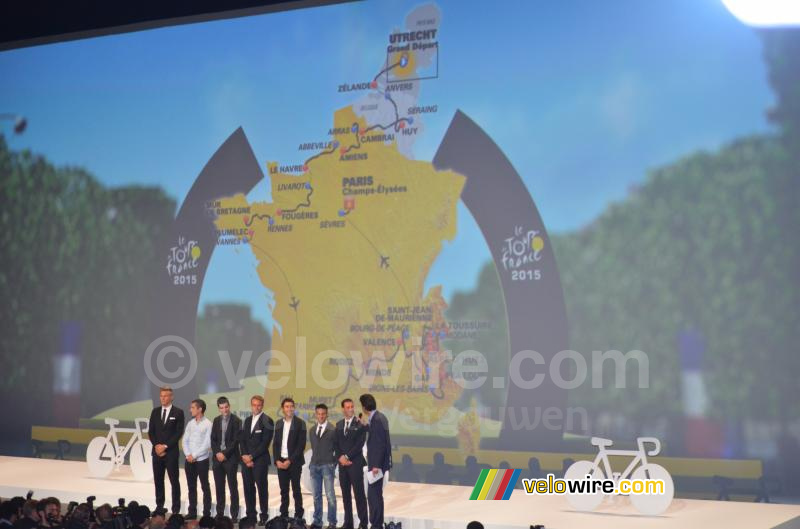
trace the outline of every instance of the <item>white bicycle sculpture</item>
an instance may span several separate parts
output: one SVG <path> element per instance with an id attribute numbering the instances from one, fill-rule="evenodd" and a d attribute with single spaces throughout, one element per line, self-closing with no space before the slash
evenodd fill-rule
<path id="1" fill-rule="evenodd" d="M 109 432 L 106 437 L 94 437 L 87 447 L 86 458 L 90 474 L 94 477 L 102 478 L 110 475 L 113 470 L 118 470 L 124 463 L 126 455 L 130 454 L 129 459 L 134 478 L 139 481 L 146 481 L 152 479 L 152 443 L 141 435 L 148 430 L 149 420 L 144 418 L 138 418 L 134 420 L 135 428 L 118 428 L 119 421 L 112 418 L 105 418 L 105 422 L 109 427 Z M 118 439 L 117 433 L 131 433 L 131 437 L 125 445 L 121 446 Z"/>
<path id="2" fill-rule="evenodd" d="M 621 480 L 638 480 L 647 479 L 664 481 L 664 494 L 629 494 L 631 504 L 641 513 L 649 515 L 656 515 L 665 511 L 672 501 L 674 494 L 674 484 L 668 471 L 662 466 L 647 461 L 647 456 L 656 456 L 660 451 L 661 447 L 659 439 L 647 437 L 637 438 L 638 450 L 605 450 L 612 444 L 611 440 L 593 437 L 590 444 L 598 447 L 598 453 L 594 461 L 577 461 L 568 468 L 564 476 L 564 480 L 585 480 L 587 475 L 593 480 L 612 479 L 616 488 Z M 595 493 L 567 494 L 567 500 L 576 510 L 591 511 L 603 501 L 605 495 L 601 490 Z M 612 472 L 608 456 L 622 456 L 634 458 L 622 473 Z M 645 442 L 655 445 L 652 450 L 645 450 Z"/>

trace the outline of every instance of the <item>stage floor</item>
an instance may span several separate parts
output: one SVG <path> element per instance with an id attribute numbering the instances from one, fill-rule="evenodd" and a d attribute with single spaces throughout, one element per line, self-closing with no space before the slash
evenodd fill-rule
<path id="1" fill-rule="evenodd" d="M 528 496 L 516 489 L 508 501 L 468 501 L 472 487 L 391 482 L 387 486 L 385 497 L 386 520 L 402 521 L 404 529 L 463 529 L 470 520 L 480 520 L 487 528 L 516 527 L 528 528 L 532 524 L 542 524 L 548 529 L 561 528 L 568 529 L 585 527 L 593 529 L 613 528 L 704 529 L 710 528 L 743 529 L 779 527 L 783 529 L 800 528 L 800 506 L 793 505 L 675 499 L 666 514 L 656 517 L 640 516 L 624 498 L 616 502 L 608 501 L 592 513 L 573 512 L 563 496 Z M 128 467 L 106 479 L 89 478 L 86 464 L 82 462 L 0 456 L 0 496 L 5 498 L 34 491 L 34 497 L 55 496 L 63 502 L 74 501 L 84 502 L 88 495 L 97 495 L 96 505 L 107 502 L 115 505 L 118 499 L 135 500 L 153 508 L 153 483 L 134 481 Z M 272 467 L 269 477 L 270 516 L 277 514 L 279 499 L 277 478 Z M 309 493 L 303 496 L 309 524 L 313 503 Z M 181 471 L 185 513 L 185 476 Z M 338 522 L 344 521 L 340 504 Z"/>

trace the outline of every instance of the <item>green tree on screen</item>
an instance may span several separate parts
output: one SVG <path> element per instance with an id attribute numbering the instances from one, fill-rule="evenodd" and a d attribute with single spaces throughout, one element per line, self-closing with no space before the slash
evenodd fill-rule
<path id="1" fill-rule="evenodd" d="M 43 158 L 27 151 L 11 152 L 0 135 L 0 174 L 3 184 L 0 190 L 0 295 L 4 300 L 0 322 L 0 347 L 4 376 L 0 378 L 0 392 L 22 392 L 46 403 L 53 390 L 53 356 L 61 350 L 61 324 L 68 321 L 78 322 L 81 328 L 81 398 L 83 413 L 94 413 L 108 406 L 131 400 L 141 382 L 141 354 L 145 349 L 149 314 L 150 278 L 162 268 L 163 256 L 155 256 L 156 242 L 171 221 L 176 203 L 160 189 L 139 187 L 108 189 L 82 168 L 56 168 Z"/>

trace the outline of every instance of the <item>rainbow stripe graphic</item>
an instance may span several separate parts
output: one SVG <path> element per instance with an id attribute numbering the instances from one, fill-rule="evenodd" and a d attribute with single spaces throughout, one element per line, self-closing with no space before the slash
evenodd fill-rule
<path id="1" fill-rule="evenodd" d="M 469 500 L 508 500 L 518 480 L 521 471 L 518 469 L 483 469 L 480 474 Z"/>

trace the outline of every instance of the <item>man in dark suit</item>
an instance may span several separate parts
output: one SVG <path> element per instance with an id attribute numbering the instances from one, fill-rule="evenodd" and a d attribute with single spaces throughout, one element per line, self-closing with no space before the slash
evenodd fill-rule
<path id="1" fill-rule="evenodd" d="M 174 515 L 180 511 L 181 499 L 178 462 L 179 454 L 179 442 L 184 430 L 184 414 L 181 409 L 173 405 L 173 390 L 168 387 L 160 388 L 159 398 L 161 405 L 153 409 L 149 420 L 148 435 L 153 447 L 152 452 L 152 460 L 157 510 L 164 510 L 165 492 L 164 477 L 165 471 L 169 478 L 172 494 L 171 511 Z"/>
<path id="2" fill-rule="evenodd" d="M 339 465 L 339 480 L 341 488 L 345 519 L 343 529 L 354 529 L 354 522 L 351 495 L 351 489 L 354 494 L 360 529 L 366 529 L 368 524 L 366 495 L 364 489 L 363 468 L 366 464 L 363 455 L 363 447 L 366 441 L 367 429 L 355 416 L 355 408 L 352 399 L 347 398 L 342 401 L 341 405 L 344 418 L 336 423 L 334 453 Z"/>
<path id="3" fill-rule="evenodd" d="M 259 395 L 254 395 L 250 401 L 252 415 L 245 420 L 242 428 L 240 441 L 242 477 L 246 507 L 246 516 L 252 520 L 256 520 L 256 488 L 258 493 L 260 512 L 259 524 L 264 525 L 268 517 L 268 486 L 267 479 L 268 469 L 271 462 L 269 450 L 269 446 L 274 430 L 273 420 L 263 412 L 264 399 Z"/>
<path id="4" fill-rule="evenodd" d="M 392 467 L 391 444 L 388 420 L 385 415 L 378 411 L 374 396 L 370 394 L 364 394 L 359 398 L 364 412 L 368 418 L 367 461 L 368 472 L 376 476 L 380 473 L 385 473 Z M 379 479 L 368 485 L 368 497 L 370 526 L 374 529 L 382 529 L 384 516 L 383 487 L 383 479 Z"/>
<path id="5" fill-rule="evenodd" d="M 219 414 L 214 420 L 211 433 L 212 469 L 216 491 L 216 512 L 218 517 L 224 516 L 225 506 L 225 483 L 227 478 L 231 498 L 230 515 L 234 521 L 238 520 L 239 508 L 238 478 L 239 446 L 238 440 L 243 424 L 237 415 L 231 413 L 229 400 L 222 396 L 217 399 Z"/>
<path id="6" fill-rule="evenodd" d="M 288 518 L 289 502 L 289 489 L 291 485 L 295 509 L 294 514 L 295 520 L 302 521 L 304 512 L 300 484 L 302 468 L 305 462 L 304 453 L 307 438 L 305 422 L 294 414 L 295 410 L 295 402 L 290 398 L 284 398 L 281 404 L 284 419 L 277 421 L 273 445 L 273 453 L 275 458 L 281 494 L 280 514 L 284 518 Z"/>

